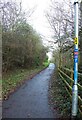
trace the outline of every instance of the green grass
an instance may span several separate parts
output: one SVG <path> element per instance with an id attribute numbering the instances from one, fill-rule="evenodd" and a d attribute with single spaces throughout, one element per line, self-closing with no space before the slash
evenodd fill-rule
<path id="1" fill-rule="evenodd" d="M 47 67 L 48 65 L 49 67 L 50 62 L 48 61 L 44 62 L 43 61 L 43 66 Z"/>
<path id="2" fill-rule="evenodd" d="M 18 69 L 12 72 L 10 72 L 5 75 L 3 75 L 2 80 L 2 95 L 3 99 L 6 99 L 9 93 L 11 92 L 19 85 L 26 79 L 26 80 L 29 79 L 29 75 L 30 77 L 37 73 L 45 67 L 38 67 L 40 68 L 31 69 L 33 70 L 22 69 Z"/>

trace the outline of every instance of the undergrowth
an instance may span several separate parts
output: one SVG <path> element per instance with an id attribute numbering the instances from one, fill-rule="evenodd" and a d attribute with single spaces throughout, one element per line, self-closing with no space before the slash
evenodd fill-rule
<path id="1" fill-rule="evenodd" d="M 70 99 L 65 89 L 64 85 L 62 81 L 59 77 L 57 71 L 58 70 L 54 71 L 54 73 L 52 77 L 52 79 L 50 83 L 49 96 L 50 94 L 50 102 L 52 106 L 54 111 L 57 110 L 59 114 L 59 118 L 70 118 L 71 114 L 71 104 Z"/>

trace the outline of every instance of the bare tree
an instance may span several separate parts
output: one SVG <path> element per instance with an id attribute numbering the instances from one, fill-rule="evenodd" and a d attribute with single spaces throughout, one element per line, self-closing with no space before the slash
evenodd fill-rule
<path id="1" fill-rule="evenodd" d="M 20 9 L 15 2 L 9 1 L 11 2 L 6 2 L 2 1 L 2 8 L 1 6 L 2 12 L 2 19 L 3 25 L 3 29 L 8 30 L 10 29 L 11 31 L 14 27 L 14 25 L 17 24 L 15 23 L 19 21 L 21 13 L 21 3 L 20 5 Z"/>
<path id="2" fill-rule="evenodd" d="M 66 1 L 60 2 L 61 1 L 57 2 L 55 1 L 57 0 L 52 0 L 51 3 L 50 10 L 48 11 L 47 12 L 46 16 L 50 25 L 54 32 L 54 38 L 55 42 L 53 43 L 58 43 L 59 51 L 59 58 L 60 58 L 59 62 L 59 66 L 61 66 L 61 60 L 62 62 L 61 58 L 62 58 L 61 54 L 62 50 L 67 49 L 67 47 L 69 47 L 73 46 L 73 40 L 70 38 L 74 37 L 74 18 L 73 7 L 71 3 L 69 2 L 64 2 Z"/>
<path id="3" fill-rule="evenodd" d="M 60 3 L 61 2 L 55 2 L 57 1 L 53 0 L 51 2 L 50 10 L 47 12 L 46 16 L 50 25 L 54 32 L 54 38 L 57 44 L 58 41 L 58 46 L 61 46 L 63 43 L 64 45 L 64 43 L 66 39 L 67 38 L 71 36 L 72 36 L 74 29 L 74 21 L 73 17 L 74 19 L 72 9 L 72 7 L 70 11 L 69 7 L 70 9 L 70 4 L 66 4 L 66 5 L 68 9 L 66 9 L 64 2 Z"/>
<path id="4" fill-rule="evenodd" d="M 28 11 L 26 12 L 23 11 L 22 5 L 21 1 L 19 4 L 13 1 L 10 1 L 10 0 L 6 2 L 3 0 L 0 2 L 0 8 L 2 11 L 2 17 L 3 29 L 6 30 L 10 30 L 14 29 L 14 26 L 15 28 L 17 24 L 22 22 L 23 24 L 24 20 L 26 22 L 27 21 L 30 16 L 31 18 L 31 16 L 33 13 L 35 9 L 35 7 L 32 9 L 28 9 Z"/>

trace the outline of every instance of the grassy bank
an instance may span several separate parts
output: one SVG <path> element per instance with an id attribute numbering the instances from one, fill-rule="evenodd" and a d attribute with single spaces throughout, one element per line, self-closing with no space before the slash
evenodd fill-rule
<path id="1" fill-rule="evenodd" d="M 19 86 L 25 82 L 25 80 L 27 80 L 31 78 L 37 73 L 45 68 L 47 66 L 44 66 L 40 67 L 31 69 L 27 70 L 29 69 L 17 69 L 13 71 L 6 74 L 7 75 L 4 74 L 2 78 L 2 97 L 3 99 L 7 99 L 11 93 L 15 91 Z"/>

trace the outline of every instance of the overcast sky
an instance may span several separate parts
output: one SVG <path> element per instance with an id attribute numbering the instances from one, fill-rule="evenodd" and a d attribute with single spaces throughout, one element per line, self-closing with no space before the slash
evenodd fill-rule
<path id="1" fill-rule="evenodd" d="M 51 38 L 52 36 L 52 30 L 51 30 L 48 22 L 45 16 L 46 12 L 49 8 L 51 0 L 20 0 L 18 1 L 22 1 L 23 6 L 24 10 L 33 9 L 35 6 L 35 10 L 31 17 L 30 21 L 29 22 L 37 32 L 38 32 L 46 37 L 44 41 L 46 41 L 46 39 L 53 39 Z M 69 1 L 73 2 L 75 0 L 64 0 L 65 2 Z M 60 0 L 61 3 L 63 0 Z M 55 1 L 60 1 L 58 0 L 57 0 Z"/>
<path id="2" fill-rule="evenodd" d="M 33 9 L 35 6 L 35 10 L 30 19 L 29 22 L 37 32 L 38 32 L 46 37 L 46 39 L 51 38 L 52 34 L 52 30 L 51 30 L 47 20 L 45 16 L 46 12 L 49 8 L 51 0 L 15 0 L 18 1 L 22 1 L 23 8 L 26 12 L 28 9 Z M 62 1 L 64 1 L 62 0 L 55 0 L 61 2 Z M 68 0 L 63 0 L 65 1 L 65 2 L 68 1 Z M 75 1 L 73 0 L 69 0 L 70 1 Z"/>
<path id="3" fill-rule="evenodd" d="M 32 9 L 35 8 L 35 10 L 30 19 L 29 18 L 29 22 L 36 31 L 42 35 L 46 37 L 43 39 L 43 43 L 46 45 L 49 45 L 49 42 L 46 40 L 52 40 L 52 34 L 53 36 L 52 31 L 53 30 L 51 30 L 48 22 L 45 16 L 46 12 L 49 8 L 51 0 L 15 0 L 18 1 L 22 1 L 23 8 L 26 12 L 28 9 Z M 72 1 L 72 2 L 75 0 L 70 0 L 68 1 Z M 63 0 L 66 2 L 67 0 Z M 58 1 L 60 0 L 55 0 Z M 62 0 L 59 1 L 61 2 Z M 50 52 L 49 54 L 51 54 Z"/>
<path id="4" fill-rule="evenodd" d="M 43 40 L 43 42 L 45 45 L 49 45 L 48 41 L 46 40 L 51 40 L 52 38 L 52 33 L 49 25 L 47 20 L 45 16 L 46 12 L 46 10 L 48 10 L 50 5 L 50 1 L 52 0 L 22 0 L 22 2 L 24 9 L 29 9 L 30 8 L 31 9 L 35 7 L 35 10 L 30 19 L 29 22 L 37 32 L 44 36 L 45 36 Z M 52 55 L 52 53 L 50 52 L 48 53 L 49 59 L 50 59 Z"/>
<path id="5" fill-rule="evenodd" d="M 44 39 L 50 39 L 51 37 L 51 32 L 50 27 L 47 20 L 45 16 L 46 12 L 45 11 L 49 8 L 50 2 L 50 0 L 22 0 L 22 2 L 24 9 L 27 9 L 25 10 L 30 9 L 31 9 L 35 7 L 35 10 L 30 19 L 29 22 L 37 32 L 45 36 L 46 38 Z M 44 40 L 44 42 L 46 41 L 48 40 Z"/>
<path id="6" fill-rule="evenodd" d="M 44 36 L 45 36 L 43 40 L 43 42 L 45 45 L 49 45 L 49 44 L 48 40 L 52 40 L 52 37 L 53 33 L 51 29 L 50 30 L 50 26 L 45 16 L 46 12 L 49 8 L 51 0 L 16 0 L 18 3 L 18 1 L 22 1 L 22 5 L 24 10 L 27 11 L 30 9 L 31 9 L 35 8 L 34 12 L 30 18 L 29 20 L 29 24 L 31 24 L 34 29 L 40 34 Z M 60 1 L 60 2 L 63 0 L 57 0 L 55 1 Z M 66 3 L 68 0 L 64 0 Z M 70 0 L 68 1 L 72 1 L 72 2 L 75 0 Z"/>
<path id="7" fill-rule="evenodd" d="M 30 22 L 36 30 L 42 32 L 43 30 L 43 26 L 45 30 L 46 26 L 46 21 L 47 23 L 45 16 L 45 11 L 49 6 L 50 0 L 22 0 L 22 3 L 24 7 L 24 9 L 29 9 L 30 8 L 31 9 L 35 7 L 35 10 L 31 17 L 32 20 Z"/>

